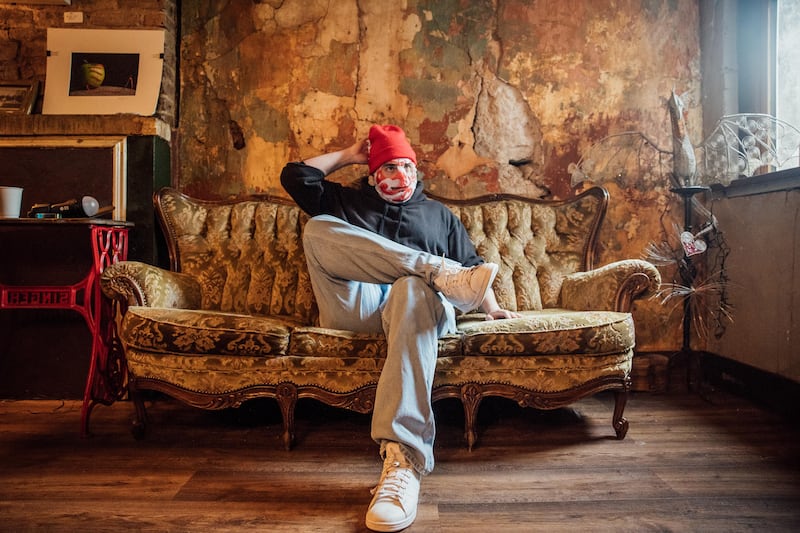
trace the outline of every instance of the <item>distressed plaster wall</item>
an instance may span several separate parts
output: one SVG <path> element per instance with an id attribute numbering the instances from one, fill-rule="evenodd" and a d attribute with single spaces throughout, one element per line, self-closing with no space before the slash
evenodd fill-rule
<path id="1" fill-rule="evenodd" d="M 573 194 L 568 169 L 592 143 L 610 134 L 631 130 L 644 132 L 663 146 L 669 146 L 669 122 L 664 101 L 674 87 L 698 101 L 700 92 L 699 8 L 694 0 L 417 0 L 390 2 L 380 0 L 200 0 L 182 3 L 181 116 L 176 148 L 180 171 L 178 187 L 192 194 L 212 198 L 253 193 L 283 194 L 277 178 L 284 163 L 346 146 L 365 134 L 371 124 L 392 122 L 404 126 L 417 152 L 427 188 L 450 198 L 501 192 L 540 197 L 566 198 Z M 663 176 L 643 175 L 624 188 L 610 181 L 611 209 L 601 239 L 601 263 L 641 255 L 648 242 L 659 239 L 665 221 L 680 219 L 681 211 Z M 664 350 L 680 346 L 680 323 L 655 302 L 645 302 L 636 306 L 640 349 Z M 693 133 L 701 132 L 701 106 L 693 104 L 690 114 Z M 337 179 L 352 180 L 359 168 L 340 173 Z M 511 160 L 528 162 L 519 166 L 508 164 Z"/>

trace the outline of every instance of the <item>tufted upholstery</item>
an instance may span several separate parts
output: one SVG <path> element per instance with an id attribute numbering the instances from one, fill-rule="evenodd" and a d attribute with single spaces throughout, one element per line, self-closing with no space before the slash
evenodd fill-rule
<path id="1" fill-rule="evenodd" d="M 192 200 L 173 191 L 160 196 L 159 212 L 162 216 L 162 226 L 168 234 L 173 260 L 172 268 L 185 273 L 199 281 L 202 292 L 201 309 L 250 314 L 286 316 L 308 323 L 316 318 L 312 291 L 301 243 L 302 227 L 307 218 L 297 206 L 274 202 L 252 201 L 221 204 Z"/>
<path id="2" fill-rule="evenodd" d="M 277 202 L 249 201 L 221 204 L 190 199 L 179 194 L 164 194 L 160 200 L 163 225 L 174 245 L 173 269 L 188 274 L 199 281 L 202 289 L 202 308 L 208 310 L 288 316 L 310 323 L 316 319 L 311 286 L 302 250 L 301 235 L 307 216 L 295 206 Z M 535 204 L 523 199 L 490 200 L 480 203 L 444 201 L 461 219 L 478 251 L 485 259 L 501 266 L 494 288 L 501 306 L 515 310 L 536 310 L 557 305 L 562 281 L 566 275 L 589 269 L 591 256 L 589 248 L 602 218 L 603 198 L 596 195 L 583 195 L 578 201 L 545 205 Z"/>
<path id="3" fill-rule="evenodd" d="M 590 245 L 593 241 L 603 215 L 604 199 L 602 195 L 588 194 L 572 202 L 542 204 L 511 197 L 477 203 L 465 201 L 457 202 L 443 200 L 460 217 L 479 253 L 484 258 L 501 266 L 494 288 L 500 305 L 508 309 L 523 311 L 557 306 L 561 284 L 565 276 L 589 268 L 588 264 L 591 260 Z"/>
<path id="4" fill-rule="evenodd" d="M 164 391 L 190 404 L 206 408 L 232 407 L 253 396 L 276 397 L 284 410 L 284 439 L 288 447 L 292 440 L 294 403 L 302 395 L 363 412 L 369 411 L 386 352 L 384 336 L 320 328 L 300 238 L 307 216 L 293 203 L 271 198 L 210 202 L 190 198 L 171 188 L 157 194 L 156 207 L 170 249 L 171 271 L 135 262 L 123 262 L 107 268 L 100 281 L 105 294 L 124 303 L 117 330 L 140 423 L 144 423 L 144 407 L 137 392 L 144 387 Z M 501 395 L 525 404 L 549 409 L 608 388 L 619 393 L 613 421 L 618 437 L 623 437 L 628 426 L 622 415 L 635 343 L 635 330 L 629 307 L 633 299 L 656 289 L 660 281 L 657 269 L 642 260 L 626 260 L 593 269 L 593 244 L 605 211 L 608 195 L 598 187 L 566 202 L 547 202 L 506 196 L 467 201 L 443 201 L 460 217 L 482 257 L 501 265 L 494 287 L 500 305 L 521 312 L 522 318 L 487 322 L 480 313 L 458 317 L 458 333 L 440 339 L 433 399 L 455 396 L 464 401 L 469 446 L 475 443 L 474 417 L 482 395 Z"/>

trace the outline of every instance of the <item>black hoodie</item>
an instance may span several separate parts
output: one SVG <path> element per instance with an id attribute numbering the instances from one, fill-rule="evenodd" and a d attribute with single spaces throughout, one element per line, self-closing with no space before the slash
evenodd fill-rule
<path id="1" fill-rule="evenodd" d="M 409 200 L 401 204 L 392 204 L 382 199 L 364 176 L 353 188 L 326 180 L 323 171 L 300 162 L 289 162 L 281 172 L 281 184 L 300 207 L 311 216 L 326 214 L 338 217 L 354 225 L 374 232 L 411 248 L 452 259 L 467 267 L 483 263 L 460 220 L 444 205 L 427 197 L 424 193 L 422 182 L 418 182 L 415 191 Z"/>

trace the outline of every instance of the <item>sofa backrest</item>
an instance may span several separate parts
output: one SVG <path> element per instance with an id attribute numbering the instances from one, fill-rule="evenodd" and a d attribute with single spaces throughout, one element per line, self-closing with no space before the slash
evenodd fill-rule
<path id="1" fill-rule="evenodd" d="M 242 313 L 287 316 L 306 324 L 315 323 L 317 312 L 301 242 L 302 229 L 308 217 L 294 203 L 278 198 L 261 198 L 218 202 L 193 199 L 169 187 L 156 193 L 155 206 L 170 253 L 171 269 L 194 276 L 201 283 L 204 309 Z"/>
<path id="2" fill-rule="evenodd" d="M 533 310 L 557 306 L 562 282 L 566 275 L 593 268 L 597 235 L 608 205 L 608 194 L 605 189 L 594 187 L 571 199 L 563 201 L 537 200 L 508 195 L 497 195 L 459 201 L 440 199 L 461 219 L 480 255 L 486 260 L 500 264 L 500 269 L 493 286 L 499 303 L 504 308 L 514 310 Z"/>
<path id="3" fill-rule="evenodd" d="M 317 311 L 302 249 L 301 235 L 307 216 L 291 201 L 275 197 L 264 197 L 217 202 L 193 199 L 171 188 L 164 188 L 156 194 L 156 209 L 169 249 L 172 269 L 192 275 L 201 282 L 204 308 L 232 312 L 288 316 L 308 325 L 316 322 Z M 493 286 L 502 307 L 514 310 L 531 310 L 557 306 L 562 279 L 568 274 L 592 268 L 596 237 L 609 199 L 604 189 L 593 188 L 571 200 L 557 202 L 498 195 L 463 201 L 441 199 L 463 222 L 478 251 L 486 260 L 498 263 L 501 268 Z"/>

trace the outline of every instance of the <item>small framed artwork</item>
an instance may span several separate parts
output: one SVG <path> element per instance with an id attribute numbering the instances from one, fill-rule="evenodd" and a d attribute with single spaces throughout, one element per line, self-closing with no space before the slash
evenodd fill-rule
<path id="1" fill-rule="evenodd" d="M 39 81 L 27 82 L 19 81 L 21 82 L 0 82 L 0 113 L 21 114 L 30 114 L 38 94 Z"/>
<path id="2" fill-rule="evenodd" d="M 47 67 L 42 114 L 90 114 L 94 115 L 128 113 L 149 116 L 155 113 L 160 90 L 163 68 L 164 34 L 163 30 L 110 30 L 49 28 L 47 34 Z"/>

